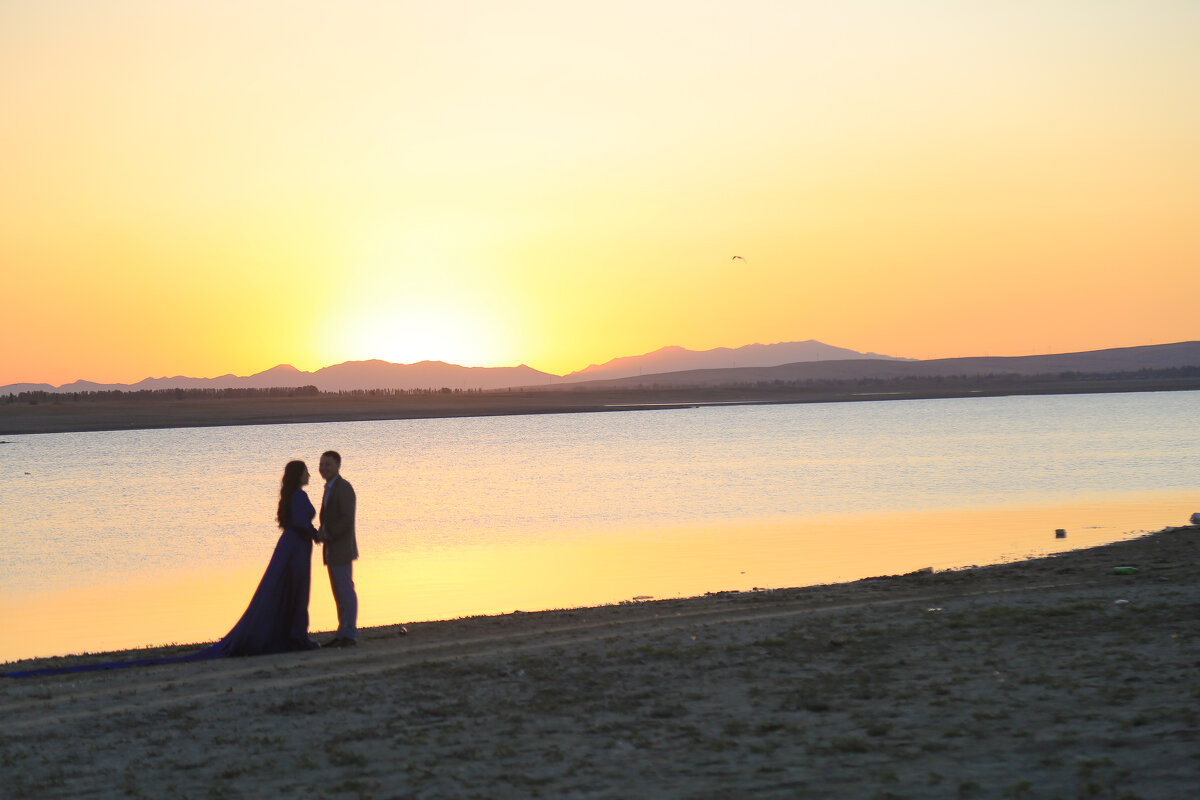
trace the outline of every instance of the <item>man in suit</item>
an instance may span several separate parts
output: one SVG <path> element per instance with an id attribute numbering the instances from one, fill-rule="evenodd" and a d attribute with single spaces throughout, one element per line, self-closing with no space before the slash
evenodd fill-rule
<path id="1" fill-rule="evenodd" d="M 357 645 L 357 600 L 352 573 L 352 563 L 358 556 L 355 534 L 356 496 L 351 484 L 340 476 L 341 456 L 335 451 L 330 450 L 322 454 L 319 463 L 319 472 L 326 481 L 320 515 L 319 539 L 323 544 L 323 561 L 327 568 L 337 609 L 338 629 L 335 637 L 322 647 L 351 647 Z"/>

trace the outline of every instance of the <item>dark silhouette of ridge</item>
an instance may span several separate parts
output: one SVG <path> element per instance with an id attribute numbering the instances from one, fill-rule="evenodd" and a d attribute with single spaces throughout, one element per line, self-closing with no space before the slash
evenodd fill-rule
<path id="1" fill-rule="evenodd" d="M 611 379 L 643 375 L 702 369 L 721 369 L 741 367 L 769 367 L 801 362 L 860 359 L 905 360 L 873 353 L 865 353 L 833 346 L 814 340 L 800 342 L 785 342 L 766 345 L 756 343 L 737 348 L 717 348 L 701 351 L 692 350 L 677 346 L 669 346 L 646 354 L 616 358 L 599 365 L 593 364 L 581 370 L 565 375 L 559 383 L 586 381 L 605 378 Z"/>
<path id="2" fill-rule="evenodd" d="M 381 360 L 349 361 L 307 373 L 285 363 L 245 377 L 228 374 L 213 378 L 195 378 L 183 376 L 148 378 L 133 384 L 104 384 L 81 380 L 59 386 L 25 383 L 0 386 L 0 395 L 34 392 L 62 393 L 188 389 L 296 388 L 313 385 L 323 392 L 353 391 L 374 389 L 415 390 L 448 388 L 454 390 L 489 390 L 523 386 L 536 386 L 571 380 L 572 376 L 609 377 L 646 372 L 664 372 L 700 367 L 775 365 L 787 362 L 836 358 L 888 358 L 874 354 L 864 354 L 811 341 L 766 345 L 754 344 L 735 349 L 719 348 L 708 351 L 693 351 L 678 347 L 667 347 L 653 353 L 613 360 L 604 365 L 594 365 L 563 378 L 536 370 L 523 364 L 516 367 L 467 367 L 440 361 L 424 361 L 412 364 L 397 364 Z M 614 373 L 617 363 L 635 365 Z"/>
<path id="3" fill-rule="evenodd" d="M 224 375 L 213 378 L 193 378 L 184 376 L 148 378 L 133 384 L 102 384 L 82 380 L 56 387 L 46 384 L 16 384 L 0 387 L 0 395 L 35 391 L 59 393 L 185 389 L 237 389 L 317 387 L 321 392 L 334 392 L 377 389 L 418 390 L 429 389 L 499 389 L 513 386 L 548 384 L 555 376 L 525 366 L 492 368 L 460 366 L 439 361 L 426 361 L 413 364 L 396 364 L 379 360 L 351 361 L 309 372 L 299 370 L 290 365 L 280 365 L 249 376 Z"/>
<path id="4" fill-rule="evenodd" d="M 747 367 L 687 370 L 601 380 L 578 381 L 561 388 L 589 389 L 693 387 L 697 388 L 779 382 L 784 383 L 898 379 L 916 377 L 963 377 L 997 375 L 1028 376 L 1061 373 L 1124 373 L 1200 366 L 1200 342 L 1194 341 L 1051 355 L 1010 357 L 978 357 L 924 360 L 887 360 L 867 358 L 792 363 L 769 367 Z"/>
<path id="5" fill-rule="evenodd" d="M 498 368 L 467 367 L 434 360 L 402 365 L 379 360 L 349 361 L 307 373 L 285 364 L 248 376 L 225 375 L 214 378 L 167 377 L 149 378 L 134 384 L 102 384 L 82 380 L 56 387 L 42 383 L 22 383 L 0 386 L 0 396 L 43 391 L 48 394 L 189 389 L 257 389 L 314 387 L 321 392 L 348 392 L 370 390 L 411 390 L 594 389 L 649 387 L 711 387 L 780 382 L 786 383 L 1002 375 L 1028 376 L 1061 373 L 1135 373 L 1140 371 L 1200 367 L 1200 341 L 1184 342 L 1037 356 L 956 358 L 919 361 L 860 353 L 811 341 L 697 351 L 672 346 L 641 356 L 618 359 L 559 378 L 524 365 Z M 798 352 L 817 357 L 778 364 L 675 369 L 668 366 L 690 360 L 770 361 L 782 354 Z M 611 370 L 620 373 L 636 363 L 644 373 L 612 377 Z M 650 365 L 669 365 L 651 372 Z"/>
<path id="6" fill-rule="evenodd" d="M 314 385 L 323 391 L 351 391 L 361 389 L 415 389 L 438 388 L 463 389 L 497 389 L 529 384 L 533 385 L 548 384 L 555 376 L 534 369 L 525 365 L 514 367 L 466 367 L 439 361 L 424 361 L 413 364 L 401 365 L 379 360 L 346 362 L 323 368 L 311 373 L 300 373 L 304 378 L 304 383 Z"/>

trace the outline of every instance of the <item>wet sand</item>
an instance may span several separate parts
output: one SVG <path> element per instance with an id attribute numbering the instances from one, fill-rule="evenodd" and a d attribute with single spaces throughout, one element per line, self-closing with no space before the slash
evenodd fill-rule
<path id="1" fill-rule="evenodd" d="M 1033 561 L 953 571 L 868 579 L 846 584 L 415 624 L 363 630 L 358 648 L 0 682 L 0 756 L 6 797 L 500 797 L 765 797 L 962 798 L 1039 797 L 1187 798 L 1200 783 L 1200 531 L 1193 526 Z M 148 655 L 138 652 L 20 662 L 5 669 Z M 1136 575 L 1113 574 L 1116 566 L 1135 566 Z"/>

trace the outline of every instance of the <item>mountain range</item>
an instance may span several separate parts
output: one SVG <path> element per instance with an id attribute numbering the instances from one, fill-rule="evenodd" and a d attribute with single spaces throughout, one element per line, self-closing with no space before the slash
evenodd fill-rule
<path id="1" fill-rule="evenodd" d="M 672 345 L 643 355 L 617 358 L 600 365 L 591 365 L 581 370 L 563 376 L 563 382 L 604 378 L 611 379 L 690 370 L 747 367 L 769 367 L 792 363 L 840 360 L 907 360 L 871 353 L 864 353 L 829 345 L 813 340 L 766 345 L 752 344 L 733 349 L 723 347 L 702 351 L 695 351 Z"/>
<path id="2" fill-rule="evenodd" d="M 922 360 L 876 359 L 870 358 L 792 363 L 767 367 L 741 367 L 717 369 L 701 369 L 578 382 L 572 386 L 591 389 L 613 389 L 639 387 L 672 388 L 754 384 L 762 382 L 841 381 L 1000 375 L 1029 376 L 1068 373 L 1104 374 L 1200 367 L 1200 342 L 1195 341 L 1061 354 L 1012 357 L 974 357 Z"/>
<path id="3" fill-rule="evenodd" d="M 148 378 L 133 384 L 101 384 L 82 380 L 56 387 L 49 384 L 16 384 L 0 387 L 0 395 L 32 391 L 41 391 L 54 393 L 188 389 L 287 388 L 314 386 L 325 392 L 377 389 L 495 389 L 528 385 L 548 384 L 553 376 L 526 366 L 497 368 L 465 367 L 438 361 L 428 361 L 411 364 L 396 364 L 380 360 L 346 362 L 309 372 L 300 370 L 290 365 L 282 365 L 248 376 L 224 375 L 214 378 L 170 377 Z"/>
<path id="4" fill-rule="evenodd" d="M 1200 366 L 1200 341 L 1039 356 L 991 357 L 915 360 L 854 351 L 810 340 L 699 351 L 670 346 L 643 355 L 618 358 L 559 377 L 527 366 L 491 368 L 465 367 L 434 360 L 402 365 L 379 360 L 351 361 L 307 373 L 285 364 L 248 376 L 225 375 L 214 378 L 169 377 L 149 378 L 133 384 L 102 384 L 82 380 L 56 387 L 49 384 L 19 383 L 0 387 L 0 395 L 37 391 L 52 393 L 186 389 L 285 388 L 312 386 L 326 392 L 378 389 L 479 389 L 584 387 L 607 388 L 638 386 L 709 386 L 760 382 L 1012 374 L 1028 375 L 1064 372 L 1135 372 L 1139 370 Z"/>
<path id="5" fill-rule="evenodd" d="M 614 378 L 687 369 L 777 365 L 790 362 L 839 358 L 889 358 L 808 341 L 696 351 L 678 347 L 667 347 L 644 355 L 620 358 L 561 377 L 525 366 L 491 368 L 462 366 L 438 361 L 398 364 L 380 360 L 350 361 L 309 372 L 301 371 L 290 365 L 282 365 L 248 376 L 228 374 L 213 378 L 171 377 L 148 378 L 133 384 L 103 384 L 81 380 L 55 387 L 49 384 L 20 383 L 0 387 L 0 395 L 34 391 L 53 393 L 184 389 L 293 388 L 310 385 L 327 392 L 373 389 L 471 389 L 490 390 L 514 387 L 530 387 L 600 378 Z"/>

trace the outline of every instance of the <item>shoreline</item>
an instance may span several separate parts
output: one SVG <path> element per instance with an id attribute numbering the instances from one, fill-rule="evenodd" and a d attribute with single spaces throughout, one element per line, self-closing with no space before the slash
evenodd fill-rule
<path id="1" fill-rule="evenodd" d="M 0 761 L 14 768 L 6 788 L 13 797 L 256 796 L 295 791 L 329 797 L 613 797 L 617 796 L 720 797 L 741 792 L 760 797 L 1182 797 L 1194 790 L 1200 746 L 1200 678 L 1195 667 L 1200 658 L 1200 528 L 1190 526 L 1049 557 L 984 567 L 871 578 L 852 583 L 455 620 L 365 629 L 358 648 L 0 681 Z M 1135 566 L 1135 574 L 1114 574 L 1115 566 Z"/>
<path id="2" fill-rule="evenodd" d="M 0 402 L 0 437 L 12 435 L 276 424 L 292 424 L 548 414 L 621 412 L 678 409 L 719 405 L 767 405 L 858 402 L 1014 396 L 1177 391 L 1200 391 L 1200 379 L 1115 380 L 1014 382 L 1008 385 L 927 389 L 859 391 L 817 386 L 798 387 L 601 390 L 553 390 L 377 396 L 333 394 L 289 397 L 176 399 L 168 393 L 148 399 L 114 398 L 74 400 L 67 396 L 37 403 Z"/>
<path id="3" fill-rule="evenodd" d="M 748 592 L 845 583 L 876 575 L 900 574 L 923 568 L 945 571 L 1024 560 L 1135 538 L 1187 519 L 1195 505 L 1196 493 L 1171 490 L 1109 498 L 1085 497 L 1077 500 L 930 510 L 841 513 L 815 517 L 710 521 L 633 528 L 506 547 L 469 548 L 451 553 L 407 552 L 399 559 L 390 551 L 377 552 L 356 570 L 364 626 L 451 620 L 510 612 L 593 607 L 635 601 L 681 599 L 717 592 Z M 10 619 L 7 639 L 0 642 L 0 662 L 151 649 L 192 642 L 197 650 L 227 630 L 262 577 L 261 559 L 254 558 L 221 572 L 223 590 L 214 590 L 212 566 L 196 566 L 119 582 L 86 582 L 77 588 L 28 588 L 23 597 L 13 593 L 0 608 Z M 336 623 L 332 598 L 316 587 L 310 608 L 310 629 L 319 632 Z M 644 566 L 672 560 L 687 552 L 688 569 L 673 575 Z M 544 579 L 544 564 L 556 564 L 570 576 L 570 588 Z M 587 564 L 602 564 L 607 551 L 620 561 L 592 572 Z M 1071 536 L 1055 537 L 1052 532 L 1062 526 Z"/>
<path id="4" fill-rule="evenodd" d="M 872 596 L 887 591 L 890 583 L 898 585 L 914 582 L 939 583 L 967 582 L 977 588 L 987 585 L 989 591 L 1006 592 L 1009 587 L 997 587 L 998 582 L 1013 580 L 1022 572 L 1022 584 L 1030 577 L 1064 574 L 1083 569 L 1094 569 L 1099 561 L 1124 555 L 1128 561 L 1150 558 L 1148 545 L 1159 543 L 1172 536 L 1178 542 L 1192 535 L 1200 547 L 1200 525 L 1184 524 L 1107 543 L 994 564 L 937 570 L 926 568 L 903 574 L 868 577 L 850 581 L 777 588 L 715 591 L 689 597 L 633 599 L 593 606 L 463 616 L 450 619 L 410 621 L 360 628 L 360 633 L 366 638 L 393 638 L 406 628 L 439 628 L 458 625 L 507 624 L 563 616 L 636 616 L 635 609 L 668 608 L 675 614 L 714 604 L 760 603 L 776 598 L 792 598 L 804 595 L 852 596 L 870 586 Z M 202 641 L 60 655 L 27 657 L 0 663 L 0 672 L 92 664 L 106 662 L 180 656 L 203 649 L 214 642 Z M 334 631 L 312 631 L 310 637 L 318 641 L 332 637 Z M 1200 555 L 1192 566 L 1200 579 Z M 1080 563 L 1063 566 L 1072 560 Z"/>

